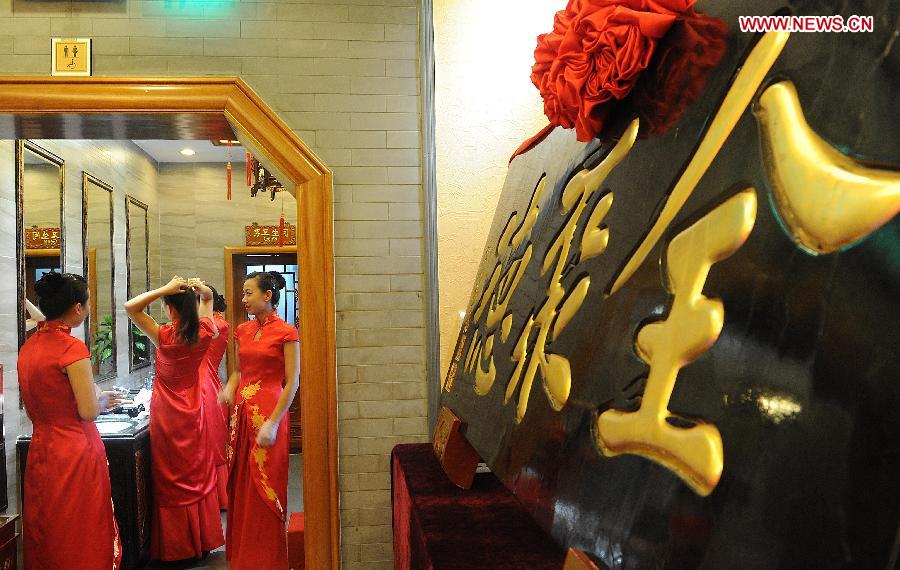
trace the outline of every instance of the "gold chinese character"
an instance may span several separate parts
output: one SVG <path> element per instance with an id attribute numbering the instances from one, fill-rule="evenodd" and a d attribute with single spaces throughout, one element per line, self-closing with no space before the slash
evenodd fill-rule
<path id="1" fill-rule="evenodd" d="M 547 288 L 547 297 L 538 311 L 529 316 L 513 350 L 512 360 L 517 363 L 507 386 L 504 402 L 510 400 L 521 383 L 516 413 L 516 420 L 521 422 L 526 412 L 534 378 L 540 367 L 545 392 L 553 409 L 560 410 L 567 401 L 571 387 L 571 372 L 569 362 L 564 356 L 547 352 L 547 344 L 557 338 L 581 307 L 590 286 L 590 277 L 586 275 L 577 281 L 568 293 L 562 283 L 565 268 L 569 265 L 573 239 L 583 212 L 608 175 L 628 154 L 634 143 L 640 122 L 634 120 L 607 156 L 592 170 L 582 169 L 568 183 L 563 191 L 561 202 L 563 212 L 569 214 L 565 224 L 548 249 L 541 267 L 542 276 L 556 263 Z M 604 197 L 593 207 L 582 243 L 582 248 L 586 244 L 588 258 L 597 255 L 605 249 L 609 230 L 600 226 L 612 202 L 612 197 Z M 532 354 L 528 350 L 530 336 L 537 327 L 537 335 Z"/>
<path id="2" fill-rule="evenodd" d="M 720 478 L 724 461 L 721 437 L 717 428 L 711 424 L 696 422 L 690 428 L 676 427 L 667 421 L 671 416 L 668 405 L 680 369 L 707 351 L 717 340 L 724 322 L 723 302 L 703 296 L 703 288 L 712 265 L 732 255 L 747 239 L 755 222 L 757 203 L 755 190 L 750 187 L 731 198 L 672 239 L 665 251 L 665 266 L 667 273 L 667 288 L 672 293 L 671 307 L 666 318 L 643 326 L 638 331 L 635 346 L 637 354 L 649 365 L 649 374 L 639 409 L 633 412 L 609 409 L 598 416 L 595 432 L 598 446 L 605 455 L 636 454 L 657 462 L 675 473 L 700 495 L 706 496 L 714 489 Z"/>
<path id="3" fill-rule="evenodd" d="M 773 197 L 780 219 L 798 245 L 806 251 L 816 254 L 832 253 L 862 240 L 895 216 L 900 210 L 900 176 L 896 171 L 868 166 L 841 152 L 815 133 L 806 121 L 796 90 L 790 81 L 782 81 L 769 86 L 762 94 L 755 112 L 760 127 L 764 162 Z"/>
<path id="4" fill-rule="evenodd" d="M 675 218 L 716 156 L 745 110 L 781 52 L 789 36 L 790 32 L 767 32 L 756 44 L 737 73 L 695 152 L 666 199 L 664 206 L 650 230 L 610 287 L 609 295 L 614 294 L 626 283 L 651 252 L 668 226 Z"/>

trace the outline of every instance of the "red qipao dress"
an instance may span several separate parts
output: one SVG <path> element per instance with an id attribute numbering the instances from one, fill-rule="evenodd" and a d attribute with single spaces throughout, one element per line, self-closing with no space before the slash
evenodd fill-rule
<path id="1" fill-rule="evenodd" d="M 23 345 L 18 358 L 18 379 L 26 410 L 33 423 L 33 435 L 27 459 L 24 487 L 24 512 L 23 523 L 25 568 L 68 568 L 76 560 L 79 568 L 108 570 L 120 567 L 122 552 L 112 504 L 109 471 L 105 449 L 96 425 L 79 417 L 75 397 L 64 368 L 77 361 L 91 357 L 83 342 L 71 336 L 69 327 L 57 321 L 40 322 L 37 330 Z"/>
<path id="2" fill-rule="evenodd" d="M 254 319 L 235 328 L 235 338 L 238 344 L 241 379 L 236 394 L 231 417 L 231 431 L 228 450 L 230 470 L 228 483 L 229 499 L 226 552 L 232 569 L 287 569 L 287 550 L 285 525 L 289 456 L 289 422 L 287 418 L 280 423 L 274 445 L 268 448 L 259 447 L 256 443 L 259 428 L 270 416 L 282 392 L 285 377 L 284 343 L 299 341 L 298 331 L 273 313 L 261 324 Z"/>
<path id="3" fill-rule="evenodd" d="M 151 558 L 159 560 L 179 560 L 201 557 L 204 551 L 210 551 L 224 544 L 213 466 L 204 422 L 203 390 L 199 370 L 214 334 L 211 321 L 203 317 L 200 321 L 199 342 L 190 346 L 177 337 L 174 324 L 162 325 L 159 330 L 159 344 L 156 354 L 156 373 L 150 408 L 150 437 L 154 498 L 151 537 Z"/>
<path id="4" fill-rule="evenodd" d="M 218 311 L 214 316 L 215 323 L 219 331 L 218 337 L 211 339 L 208 350 L 200 367 L 200 376 L 203 389 L 205 423 L 217 484 L 216 488 L 220 508 L 227 508 L 227 469 L 226 446 L 227 442 L 226 413 L 225 409 L 218 401 L 218 396 L 221 386 L 221 381 L 219 375 L 219 366 L 227 348 L 230 328 L 228 323 Z"/>

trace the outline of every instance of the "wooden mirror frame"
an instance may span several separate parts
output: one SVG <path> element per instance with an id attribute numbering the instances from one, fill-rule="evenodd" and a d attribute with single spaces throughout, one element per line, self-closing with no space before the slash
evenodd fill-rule
<path id="1" fill-rule="evenodd" d="M 305 555 L 307 568 L 340 569 L 340 524 L 339 509 L 333 230 L 333 176 L 330 170 L 254 92 L 242 79 L 235 77 L 153 78 L 137 77 L 1 77 L 0 82 L 0 115 L 11 120 L 0 123 L 0 138 L 24 138 L 30 130 L 38 130 L 43 138 L 200 138 L 201 129 L 220 124 L 228 126 L 246 148 L 264 160 L 271 171 L 298 199 L 298 262 L 300 266 L 301 321 L 300 326 L 301 415 L 304 438 L 303 477 L 305 521 Z"/>
<path id="2" fill-rule="evenodd" d="M 114 190 L 112 186 L 82 170 L 82 234 L 84 275 L 88 282 L 89 291 L 91 287 L 91 279 L 96 277 L 89 270 L 88 217 L 88 185 L 93 185 L 108 193 L 109 233 L 110 255 L 110 299 L 112 347 L 112 356 L 113 369 L 111 374 L 101 375 L 99 371 L 100 364 L 98 360 L 95 378 L 98 383 L 117 378 L 118 371 L 117 358 L 117 306 L 115 300 L 115 284 L 116 268 L 114 250 L 114 228 L 115 224 L 114 207 Z M 90 300 L 91 310 L 83 325 L 85 340 L 93 360 L 93 340 L 92 329 L 99 326 L 99 318 L 100 310 L 98 296 Z M 96 283 L 94 289 L 98 289 L 102 284 Z"/>
<path id="3" fill-rule="evenodd" d="M 143 255 L 145 260 L 145 283 L 140 284 L 143 288 L 141 292 L 150 290 L 149 244 L 150 240 L 149 223 L 149 206 L 131 195 L 126 194 L 125 212 L 126 228 L 126 284 L 127 298 L 130 299 L 140 293 L 134 288 L 132 277 L 132 263 L 133 259 L 132 242 L 132 224 L 131 215 L 134 210 L 142 210 L 144 214 L 144 234 L 145 238 Z M 153 352 L 148 350 L 148 357 L 145 362 L 135 365 L 134 352 L 134 326 L 129 319 L 128 339 L 129 373 L 151 366 L 152 360 L 149 356 Z"/>
<path id="4" fill-rule="evenodd" d="M 26 329 L 25 305 L 22 301 L 25 297 L 26 279 L 26 259 L 27 255 L 24 222 L 24 177 L 25 155 L 26 150 L 39 156 L 50 163 L 57 165 L 59 172 L 60 206 L 59 215 L 60 246 L 59 250 L 60 272 L 65 271 L 65 161 L 61 158 L 41 147 L 29 140 L 17 139 L 15 145 L 16 174 L 15 180 L 16 224 L 17 298 L 17 315 L 18 347 L 21 348 L 25 341 Z M 49 250 L 39 250 L 44 253 L 49 253 Z"/>

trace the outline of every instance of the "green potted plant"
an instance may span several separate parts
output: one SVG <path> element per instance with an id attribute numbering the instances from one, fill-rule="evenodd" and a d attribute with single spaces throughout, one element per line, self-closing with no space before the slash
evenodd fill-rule
<path id="1" fill-rule="evenodd" d="M 91 352 L 92 354 L 92 360 L 95 366 L 99 366 L 109 361 L 113 354 L 113 347 L 114 345 L 112 315 L 107 315 L 100 320 L 95 334 Z"/>

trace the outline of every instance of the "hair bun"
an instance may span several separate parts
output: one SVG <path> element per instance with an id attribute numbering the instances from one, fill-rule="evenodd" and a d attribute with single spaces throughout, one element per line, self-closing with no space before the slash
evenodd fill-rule
<path id="1" fill-rule="evenodd" d="M 37 281 L 34 286 L 35 291 L 40 298 L 48 299 L 56 295 L 66 285 L 65 280 L 62 274 L 57 272 L 48 272 L 43 275 L 40 280 Z"/>
<path id="2" fill-rule="evenodd" d="M 286 285 L 286 281 L 282 274 L 274 271 L 267 272 L 271 275 L 273 281 L 273 285 L 277 290 L 281 290 L 285 289 Z"/>

